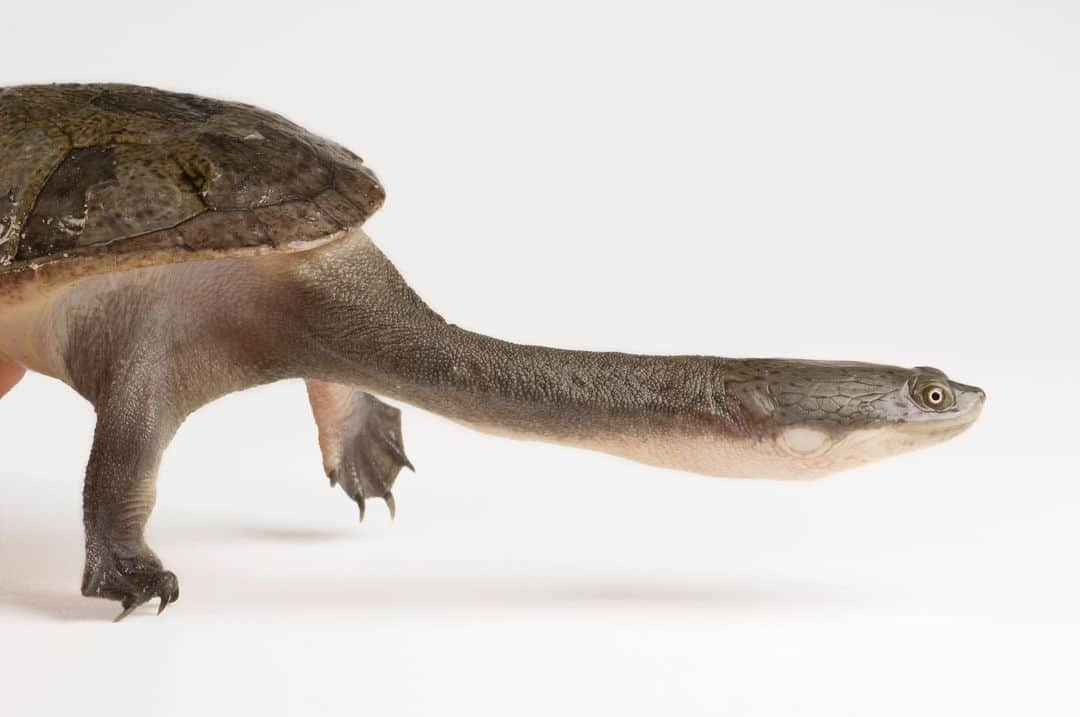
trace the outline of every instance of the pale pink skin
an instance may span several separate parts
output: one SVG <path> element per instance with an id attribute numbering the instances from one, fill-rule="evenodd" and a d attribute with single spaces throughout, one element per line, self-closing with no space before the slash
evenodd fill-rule
<path id="1" fill-rule="evenodd" d="M 0 363 L 0 398 L 7 394 L 21 379 L 25 375 L 26 369 L 18 364 L 10 363 Z"/>

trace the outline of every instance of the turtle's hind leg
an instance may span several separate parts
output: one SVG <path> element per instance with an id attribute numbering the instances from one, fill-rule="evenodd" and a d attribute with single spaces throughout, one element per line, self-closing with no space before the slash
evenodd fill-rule
<path id="1" fill-rule="evenodd" d="M 402 467 L 413 468 L 403 449 L 399 409 L 392 407 L 356 387 L 308 379 L 307 387 L 318 430 L 325 471 L 332 485 L 339 485 L 358 504 L 361 521 L 364 516 L 366 497 L 382 497 L 386 502 L 393 518 L 396 509 L 391 489 Z"/>
<path id="2" fill-rule="evenodd" d="M 18 364 L 4 362 L 0 360 L 0 399 L 9 392 L 21 379 L 25 373 L 25 368 Z"/>

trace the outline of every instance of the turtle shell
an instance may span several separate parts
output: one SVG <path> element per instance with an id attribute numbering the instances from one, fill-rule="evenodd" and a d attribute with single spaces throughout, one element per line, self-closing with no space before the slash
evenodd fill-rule
<path id="1" fill-rule="evenodd" d="M 354 230 L 381 206 L 385 194 L 376 177 L 355 154 L 276 115 L 253 106 L 142 87 L 121 85 L 42 85 L 0 89 L 0 284 L 5 275 L 68 266 L 61 274 L 70 277 L 139 266 L 272 250 L 293 251 L 314 246 Z"/>

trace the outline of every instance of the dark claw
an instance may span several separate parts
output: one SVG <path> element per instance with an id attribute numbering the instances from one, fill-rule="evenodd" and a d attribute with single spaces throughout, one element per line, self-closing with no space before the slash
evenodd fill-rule
<path id="1" fill-rule="evenodd" d="M 337 476 L 337 470 L 333 470 L 328 473 L 328 476 L 331 489 L 332 488 L 336 487 L 338 483 Z"/>
<path id="2" fill-rule="evenodd" d="M 370 456 L 365 453 L 361 453 L 363 459 L 371 477 L 378 481 L 382 496 L 386 502 L 390 511 L 391 518 L 395 518 L 396 508 L 393 497 L 390 492 L 390 488 L 380 472 L 376 468 Z"/>
<path id="3" fill-rule="evenodd" d="M 365 499 L 363 495 L 360 495 L 356 498 L 356 502 L 358 506 L 359 514 L 359 520 L 362 524 L 365 514 Z"/>
<path id="4" fill-rule="evenodd" d="M 179 588 L 177 584 L 171 591 L 161 594 L 159 605 L 157 613 L 159 615 L 164 611 L 167 606 L 179 599 Z"/>
<path id="5" fill-rule="evenodd" d="M 123 620 L 131 614 L 140 604 L 131 599 L 127 598 L 122 603 L 124 609 L 112 622 L 117 623 Z"/>
<path id="6" fill-rule="evenodd" d="M 99 554 L 93 565 L 88 565 L 84 578 L 82 591 L 84 595 L 120 601 L 122 612 L 114 618 L 114 622 L 123 621 L 139 607 L 156 597 L 160 599 L 158 614 L 179 598 L 179 586 L 175 574 L 161 568 L 161 563 L 152 553 L 146 552 L 118 557 L 108 548 L 104 555 Z"/>

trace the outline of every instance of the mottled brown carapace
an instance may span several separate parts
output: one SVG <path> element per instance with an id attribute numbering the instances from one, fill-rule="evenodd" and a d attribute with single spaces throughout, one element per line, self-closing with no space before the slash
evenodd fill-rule
<path id="1" fill-rule="evenodd" d="M 82 592 L 121 601 L 125 615 L 154 597 L 163 608 L 179 596 L 178 581 L 144 541 L 160 459 L 186 415 L 225 394 L 281 379 L 306 379 L 326 475 L 363 510 L 367 498 L 382 498 L 394 510 L 392 488 L 402 468 L 411 466 L 404 452 L 400 412 L 376 396 L 408 403 L 486 432 L 589 448 L 651 464 L 717 476 L 810 478 L 946 440 L 975 422 L 985 398 L 979 389 L 951 381 L 939 370 L 860 363 L 575 351 L 501 341 L 446 322 L 419 297 L 360 226 L 383 203 L 383 187 L 353 153 L 256 107 L 118 84 L 0 89 L 0 397 L 29 369 L 63 380 L 95 406 L 97 421 L 83 494 L 87 546 Z"/>
<path id="2" fill-rule="evenodd" d="M 78 257 L 81 275 L 119 265 L 144 263 L 138 254 L 155 254 L 154 264 L 267 247 L 299 247 L 357 227 L 380 207 L 386 194 L 373 173 L 352 152 L 306 131 L 278 115 L 251 106 L 127 85 L 48 85 L 0 89 L 0 273 L 25 271 Z"/>

